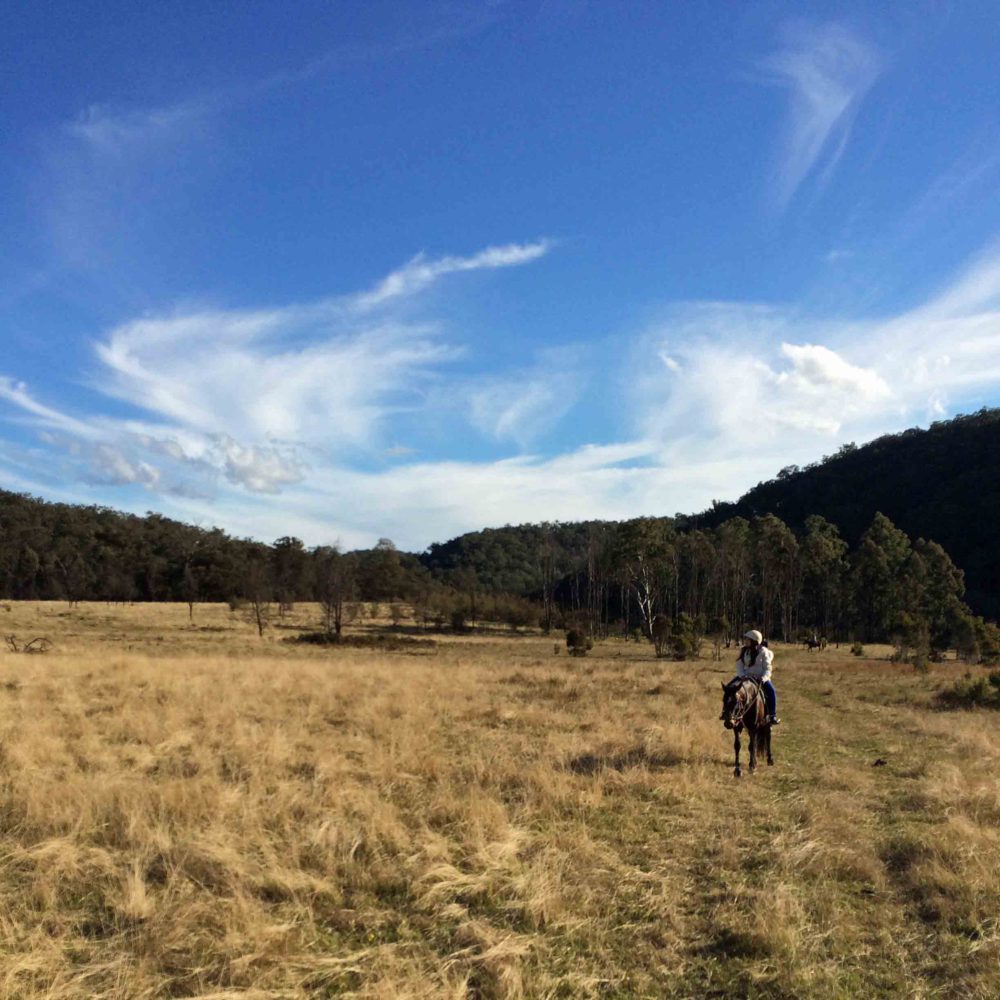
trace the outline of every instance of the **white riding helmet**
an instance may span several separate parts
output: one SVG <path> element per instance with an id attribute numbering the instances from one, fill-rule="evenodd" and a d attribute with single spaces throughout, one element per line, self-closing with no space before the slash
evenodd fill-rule
<path id="1" fill-rule="evenodd" d="M 763 639 L 762 633 L 757 630 L 750 630 L 745 633 L 743 637 L 751 640 L 759 645 Z"/>

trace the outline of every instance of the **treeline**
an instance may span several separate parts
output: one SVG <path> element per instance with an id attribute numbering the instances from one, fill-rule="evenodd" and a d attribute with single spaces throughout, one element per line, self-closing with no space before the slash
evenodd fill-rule
<path id="1" fill-rule="evenodd" d="M 248 602 L 262 613 L 264 604 L 275 604 L 279 609 L 299 601 L 321 601 L 328 611 L 330 627 L 336 630 L 366 602 L 405 601 L 423 624 L 458 626 L 485 619 L 517 627 L 538 622 L 538 608 L 522 596 L 470 584 L 466 573 L 434 574 L 417 556 L 399 551 L 385 538 L 372 549 L 343 553 L 330 546 L 307 548 L 297 537 L 283 537 L 270 544 L 232 537 L 218 529 L 203 529 L 154 514 L 141 517 L 104 508 L 51 503 L 22 494 L 0 491 L 0 598 L 24 600 L 109 601 Z"/>
<path id="2" fill-rule="evenodd" d="M 978 613 L 994 619 L 1000 615 L 1000 488 L 1000 409 L 988 409 L 935 424 L 927 430 L 913 429 L 880 438 L 864 446 L 844 445 L 836 454 L 806 467 L 787 466 L 773 479 L 759 484 L 734 503 L 715 502 L 710 510 L 697 514 L 677 514 L 666 520 L 677 532 L 715 528 L 737 516 L 750 521 L 772 513 L 801 537 L 809 517 L 819 515 L 835 525 L 849 546 L 856 547 L 879 510 L 912 538 L 935 539 L 965 572 L 967 602 Z M 614 526 L 586 521 L 573 524 L 508 526 L 475 531 L 431 547 L 421 559 L 436 574 L 464 567 L 474 569 L 484 586 L 524 594 L 541 592 L 543 571 L 537 552 L 546 544 L 565 565 L 575 566 L 585 560 L 591 532 Z"/>
<path id="3" fill-rule="evenodd" d="M 772 512 L 796 531 L 804 530 L 807 517 L 818 514 L 835 524 L 851 546 L 856 545 L 877 511 L 881 511 L 912 538 L 931 538 L 941 544 L 965 573 L 968 604 L 979 613 L 994 619 L 1000 616 L 1000 451 L 1000 408 L 991 408 L 933 424 L 928 430 L 912 429 L 879 438 L 863 446 L 845 445 L 834 455 L 806 467 L 787 466 L 775 478 L 757 485 L 734 503 L 716 503 L 711 510 L 688 520 L 702 527 L 714 527 L 737 515 L 749 519 Z"/>
<path id="4" fill-rule="evenodd" d="M 573 562 L 557 544 L 558 526 L 551 526 L 547 542 L 543 533 L 538 559 L 543 626 L 569 622 L 593 635 L 638 632 L 659 645 L 689 646 L 706 633 L 726 642 L 752 624 L 769 636 L 791 641 L 814 637 L 832 641 L 893 642 L 904 658 L 933 657 L 952 647 L 968 660 L 995 660 L 1000 653 L 1000 633 L 965 605 L 963 574 L 937 542 L 911 539 L 879 512 L 852 550 L 834 525 L 817 514 L 806 519 L 804 531 L 797 533 L 773 514 L 749 520 L 736 516 L 711 529 L 685 529 L 670 519 L 642 518 L 622 523 L 590 524 L 585 552 Z"/>
<path id="5" fill-rule="evenodd" d="M 734 637 L 750 622 L 776 638 L 794 640 L 807 635 L 836 640 L 887 641 L 932 655 L 952 646 L 971 659 L 994 657 L 995 631 L 968 608 L 963 574 L 949 557 L 959 548 L 979 575 L 972 608 L 995 607 L 1000 589 L 1000 547 L 994 513 L 1000 503 L 1000 410 L 988 410 L 922 430 L 883 438 L 863 448 L 848 447 L 810 469 L 787 469 L 733 505 L 717 504 L 703 515 L 610 522 L 527 525 L 471 532 L 417 555 L 401 552 L 386 538 L 372 549 L 343 554 L 330 547 L 307 548 L 295 537 L 282 537 L 270 545 L 150 514 L 141 518 L 105 508 L 49 503 L 21 494 L 0 491 L 0 595 L 4 598 L 127 601 L 250 601 L 256 606 L 320 600 L 332 631 L 340 630 L 349 609 L 366 602 L 404 602 L 423 624 L 461 628 L 483 621 L 573 629 L 594 636 L 617 633 L 671 641 L 678 649 L 704 635 Z M 935 531 L 908 532 L 871 508 L 871 496 L 885 497 L 912 523 L 940 529 L 951 541 L 943 547 Z"/>

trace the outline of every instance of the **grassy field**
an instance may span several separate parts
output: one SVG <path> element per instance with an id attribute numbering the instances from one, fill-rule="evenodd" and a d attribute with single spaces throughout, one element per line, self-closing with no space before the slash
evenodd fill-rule
<path id="1" fill-rule="evenodd" d="M 44 634 L 55 646 L 47 655 L 0 654 L 0 998 L 526 997 L 1000 997 L 1000 742 L 995 711 L 940 712 L 934 692 L 967 670 L 958 663 L 935 665 L 927 676 L 880 659 L 775 649 L 782 724 L 775 737 L 776 766 L 736 781 L 730 736 L 717 719 L 728 663 L 655 661 L 648 646 L 603 642 L 585 659 L 570 659 L 544 636 L 441 637 L 437 645 L 395 651 L 303 647 L 280 641 L 316 621 L 315 609 L 298 609 L 260 640 L 241 616 L 221 607 L 131 607 L 16 604 L 0 607 L 0 630 L 23 641 Z"/>

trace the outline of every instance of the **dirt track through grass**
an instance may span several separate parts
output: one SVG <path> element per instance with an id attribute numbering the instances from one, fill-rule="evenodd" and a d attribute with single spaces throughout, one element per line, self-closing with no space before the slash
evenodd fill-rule
<path id="1" fill-rule="evenodd" d="M 775 737 L 776 766 L 737 781 L 732 775 L 731 738 L 716 718 L 728 664 L 656 662 L 647 646 L 606 642 L 584 661 L 555 655 L 551 638 L 447 638 L 415 655 L 307 648 L 255 638 L 248 625 L 222 608 L 199 609 L 192 624 L 182 608 L 14 606 L 6 617 L 22 635 L 42 624 L 57 648 L 45 657 L 4 656 L 0 673 L 0 997 L 860 997 L 995 997 L 1000 994 L 1000 791 L 996 778 L 1000 749 L 991 712 L 937 712 L 933 692 L 966 668 L 942 663 L 927 678 L 881 660 L 858 660 L 837 649 L 813 655 L 778 647 L 776 667 L 784 723 Z M 300 609 L 276 636 L 310 624 L 310 609 Z"/>

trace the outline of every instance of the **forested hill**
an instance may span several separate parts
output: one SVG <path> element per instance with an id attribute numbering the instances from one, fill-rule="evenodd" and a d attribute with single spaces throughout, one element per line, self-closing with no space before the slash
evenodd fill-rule
<path id="1" fill-rule="evenodd" d="M 835 455 L 805 468 L 787 467 L 770 481 L 762 482 L 734 503 L 716 503 L 711 510 L 693 516 L 667 519 L 676 530 L 714 528 L 734 517 L 752 518 L 772 513 L 800 534 L 809 516 L 818 514 L 835 524 L 851 547 L 857 543 L 879 510 L 913 539 L 921 537 L 941 544 L 965 574 L 968 603 L 980 613 L 1000 618 L 1000 409 L 988 409 L 935 424 L 928 430 L 913 429 L 880 438 L 864 446 L 846 445 Z M 561 569 L 585 564 L 590 537 L 601 522 L 510 526 L 472 532 L 430 547 L 420 560 L 436 575 L 472 568 L 484 586 L 516 593 L 540 592 L 546 551 Z"/>
<path id="2" fill-rule="evenodd" d="M 480 584 L 487 589 L 516 594 L 532 594 L 542 590 L 544 563 L 548 561 L 559 575 L 584 562 L 593 530 L 609 522 L 588 521 L 559 524 L 530 524 L 485 529 L 464 534 L 446 542 L 432 544 L 420 560 L 434 575 L 446 577 L 456 572 L 473 570 Z"/>
<path id="3" fill-rule="evenodd" d="M 965 574 L 968 603 L 990 617 L 1000 616 L 1000 409 L 993 408 L 935 424 L 926 430 L 913 429 L 880 438 L 864 446 L 844 445 L 837 454 L 809 467 L 783 469 L 776 478 L 759 484 L 734 503 L 721 503 L 695 519 L 700 528 L 714 527 L 735 516 L 749 518 L 771 513 L 799 532 L 810 515 L 819 514 L 836 525 L 849 544 L 856 544 L 878 510 L 912 538 L 921 537 L 939 542 Z"/>

